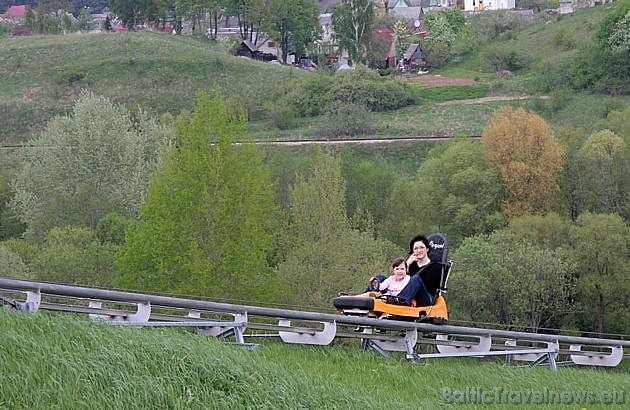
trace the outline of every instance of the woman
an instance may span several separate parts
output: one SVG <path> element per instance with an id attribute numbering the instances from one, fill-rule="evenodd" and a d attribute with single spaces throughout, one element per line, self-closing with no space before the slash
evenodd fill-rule
<path id="1" fill-rule="evenodd" d="M 432 262 L 428 255 L 430 250 L 429 240 L 425 236 L 421 234 L 412 238 L 410 242 L 410 255 L 406 262 L 409 267 L 408 272 L 411 278 L 406 286 L 397 296 L 402 299 L 406 304 L 411 305 L 414 299 L 416 302 L 416 306 L 431 306 L 440 284 L 442 268 L 439 263 Z"/>

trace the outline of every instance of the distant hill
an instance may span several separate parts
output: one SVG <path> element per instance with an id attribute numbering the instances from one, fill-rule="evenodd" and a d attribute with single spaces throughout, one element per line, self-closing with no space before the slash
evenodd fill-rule
<path id="1" fill-rule="evenodd" d="M 305 73 L 299 70 L 235 57 L 219 51 L 209 42 L 200 43 L 193 38 L 148 32 L 130 33 L 0 38 L 0 112 L 4 113 L 0 130 L 0 144 L 22 143 L 41 130 L 52 117 L 69 111 L 81 89 L 88 89 L 134 109 L 139 106 L 158 115 L 169 113 L 176 115 L 183 110 L 191 110 L 197 91 L 211 91 L 216 84 L 229 96 L 238 96 L 253 117 L 260 115 L 264 103 L 272 91 Z"/>

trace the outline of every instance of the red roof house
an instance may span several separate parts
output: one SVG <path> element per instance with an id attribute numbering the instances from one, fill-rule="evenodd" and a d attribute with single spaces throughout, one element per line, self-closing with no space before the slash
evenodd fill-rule
<path id="1" fill-rule="evenodd" d="M 372 31 L 371 46 L 373 51 L 378 53 L 380 56 L 379 60 L 384 66 L 383 68 L 396 67 L 396 56 L 393 38 L 393 28 L 373 28 Z"/>

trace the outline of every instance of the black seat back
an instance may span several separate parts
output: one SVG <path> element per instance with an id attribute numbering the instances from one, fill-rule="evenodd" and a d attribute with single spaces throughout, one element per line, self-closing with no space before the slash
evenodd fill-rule
<path id="1" fill-rule="evenodd" d="M 440 287 L 437 294 L 446 293 L 448 277 L 450 273 L 452 265 L 452 262 L 448 260 L 448 256 L 449 246 L 448 241 L 445 235 L 440 233 L 434 233 L 427 237 L 430 246 L 429 257 L 432 261 L 440 263 L 442 267 L 442 270 L 440 283 Z"/>

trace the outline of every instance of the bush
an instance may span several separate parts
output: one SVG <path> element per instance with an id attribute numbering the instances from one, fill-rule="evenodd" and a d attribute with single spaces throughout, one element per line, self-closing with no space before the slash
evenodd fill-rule
<path id="1" fill-rule="evenodd" d="M 289 129 L 293 127 L 295 120 L 295 116 L 294 111 L 292 107 L 285 104 L 279 103 L 272 104 L 268 105 L 268 117 L 272 124 L 277 128 L 281 130 Z"/>
<path id="2" fill-rule="evenodd" d="M 373 133 L 374 116 L 365 105 L 351 103 L 347 104 L 337 102 L 329 112 L 324 115 L 320 122 L 318 132 L 322 136 L 329 138 L 342 137 L 352 137 L 358 135 L 368 135 Z"/>
<path id="3" fill-rule="evenodd" d="M 571 85 L 574 79 L 572 75 L 572 68 L 573 60 L 570 58 L 565 58 L 551 61 L 549 60 L 542 62 L 536 70 L 537 88 L 545 92 L 549 92 L 554 89 L 560 87 L 565 87 Z"/>
<path id="4" fill-rule="evenodd" d="M 405 106 L 409 103 L 409 98 L 402 85 L 387 78 L 381 78 L 375 71 L 361 66 L 354 70 L 348 70 L 340 72 L 335 75 L 335 80 L 330 90 L 333 102 L 337 103 L 365 105 L 370 111 L 384 111 L 396 109 Z"/>
<path id="5" fill-rule="evenodd" d="M 55 83 L 59 85 L 70 85 L 78 82 L 85 77 L 85 70 L 74 68 L 68 69 L 57 74 L 55 79 Z"/>
<path id="6" fill-rule="evenodd" d="M 363 105 L 372 111 L 383 111 L 397 109 L 410 103 L 410 98 L 403 85 L 388 78 L 381 77 L 377 71 L 369 69 L 363 66 L 359 66 L 354 70 L 345 70 L 332 75 L 325 70 L 320 70 L 302 77 L 290 86 L 288 91 L 279 101 L 280 106 L 292 107 L 295 116 L 314 116 L 321 115 L 331 110 L 336 103 Z"/>
<path id="7" fill-rule="evenodd" d="M 574 35 L 566 30 L 563 26 L 561 28 L 555 31 L 553 38 L 555 43 L 559 46 L 565 51 L 567 51 L 576 48 L 576 41 Z"/>
<path id="8" fill-rule="evenodd" d="M 289 91 L 283 96 L 279 102 L 281 105 L 293 107 L 295 115 L 304 117 L 321 115 L 330 109 L 331 101 L 329 90 L 333 81 L 332 75 L 326 70 L 318 70 L 303 76 L 288 86 Z"/>
<path id="9" fill-rule="evenodd" d="M 550 94 L 549 99 L 545 103 L 545 107 L 547 111 L 553 114 L 557 112 L 565 106 L 573 97 L 573 93 L 570 88 L 566 87 L 560 87 L 554 89 Z"/>
<path id="10" fill-rule="evenodd" d="M 493 46 L 488 48 L 483 54 L 483 57 L 490 68 L 496 72 L 506 69 L 513 71 L 520 69 L 526 66 L 527 61 L 526 57 L 516 50 Z"/>

